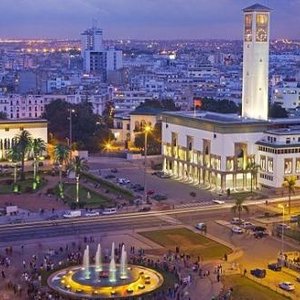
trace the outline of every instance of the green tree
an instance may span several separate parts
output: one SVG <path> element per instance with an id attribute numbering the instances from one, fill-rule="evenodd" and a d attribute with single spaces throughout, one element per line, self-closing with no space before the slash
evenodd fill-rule
<path id="1" fill-rule="evenodd" d="M 153 155 L 160 154 L 161 152 L 161 123 L 156 123 L 154 127 L 151 132 L 148 133 L 147 140 L 147 152 L 149 155 Z M 146 146 L 144 145 L 145 141 L 145 134 L 146 133 L 142 132 L 141 133 L 136 135 L 134 143 L 136 147 L 142 150 Z"/>
<path id="2" fill-rule="evenodd" d="M 256 164 L 253 160 L 253 162 L 248 163 L 246 167 L 246 171 L 247 169 L 250 173 L 251 177 L 251 194 L 253 191 L 253 179 L 255 182 L 257 186 L 257 175 L 259 168 L 260 170 L 260 165 Z"/>
<path id="3" fill-rule="evenodd" d="M 85 159 L 78 156 L 75 156 L 72 161 L 70 170 L 71 169 L 75 172 L 76 182 L 76 201 L 78 204 L 79 200 L 79 186 L 80 176 L 82 173 L 83 172 L 87 171 L 89 168 L 87 164 Z"/>
<path id="4" fill-rule="evenodd" d="M 269 117 L 272 118 L 287 118 L 288 116 L 288 114 L 286 110 L 280 105 L 276 103 L 269 105 Z"/>
<path id="5" fill-rule="evenodd" d="M 236 103 L 230 100 L 225 99 L 223 100 L 217 100 L 210 98 L 204 98 L 202 99 L 201 100 L 201 110 L 213 112 L 222 113 L 238 113 L 240 109 L 238 105 L 236 105 Z"/>
<path id="6" fill-rule="evenodd" d="M 20 176 L 21 180 L 24 180 L 25 178 L 24 165 L 25 167 L 25 159 L 29 153 L 31 148 L 32 141 L 32 137 L 30 133 L 26 130 L 23 130 L 21 133 L 15 136 L 16 144 L 16 146 L 20 154 L 21 160 L 21 169 Z"/>
<path id="7" fill-rule="evenodd" d="M 63 144 L 56 144 L 54 148 L 54 153 L 55 161 L 58 163 L 59 167 L 59 193 L 61 198 L 64 198 L 64 191 L 62 179 L 62 167 L 68 163 L 70 156 L 70 151 L 69 147 Z"/>
<path id="8" fill-rule="evenodd" d="M 40 183 L 40 179 L 38 174 L 39 168 L 39 162 L 40 158 L 44 151 L 46 151 L 46 144 L 43 139 L 39 138 L 36 138 L 32 140 L 31 145 L 31 150 L 33 157 L 34 162 L 33 163 L 34 172 L 33 177 L 33 190 L 35 190 L 38 183 L 39 184 Z"/>
<path id="9" fill-rule="evenodd" d="M 115 108 L 113 102 L 109 101 L 107 103 L 106 101 L 105 107 L 102 114 L 102 120 L 104 125 L 108 128 L 113 128 L 113 120 L 115 112 Z"/>
<path id="10" fill-rule="evenodd" d="M 289 216 L 291 212 L 291 194 L 294 193 L 295 193 L 295 189 L 297 178 L 296 176 L 288 176 L 284 178 L 283 187 L 287 189 L 288 193 L 288 206 Z"/>
<path id="11" fill-rule="evenodd" d="M 237 200 L 236 198 L 235 204 L 231 209 L 231 210 L 234 214 L 238 213 L 238 217 L 240 221 L 241 219 L 241 213 L 244 211 L 248 213 L 249 212 L 249 208 L 245 205 L 244 206 L 245 199 L 239 198 Z"/>
<path id="12" fill-rule="evenodd" d="M 17 145 L 12 146 L 7 152 L 7 158 L 11 161 L 13 162 L 14 169 L 13 176 L 14 180 L 13 189 L 14 192 L 18 192 L 17 175 L 17 166 L 19 161 L 20 163 L 21 158 L 19 150 L 17 147 Z"/>

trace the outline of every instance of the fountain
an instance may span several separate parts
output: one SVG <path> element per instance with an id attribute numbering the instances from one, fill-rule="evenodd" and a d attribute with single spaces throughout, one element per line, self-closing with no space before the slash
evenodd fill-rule
<path id="1" fill-rule="evenodd" d="M 162 275 L 154 270 L 142 266 L 134 265 L 127 265 L 127 253 L 123 244 L 120 257 L 120 264 L 116 264 L 115 259 L 115 246 L 113 242 L 111 249 L 111 254 L 110 263 L 102 263 L 101 258 L 101 245 L 98 243 L 95 259 L 95 265 L 90 265 L 89 253 L 90 251 L 88 244 L 84 251 L 82 266 L 74 266 L 59 270 L 51 274 L 48 280 L 48 285 L 57 292 L 71 298 L 88 299 L 118 299 L 132 297 L 139 297 L 144 294 L 153 292 L 163 284 L 164 280 Z"/>
<path id="2" fill-rule="evenodd" d="M 109 266 L 109 281 L 112 282 L 116 282 L 116 265 L 114 257 L 114 250 L 115 252 L 114 242 L 112 243 L 111 256 L 111 260 Z"/>
<path id="3" fill-rule="evenodd" d="M 97 247 L 96 255 L 95 260 L 96 267 L 96 271 L 101 271 L 103 270 L 102 266 L 101 251 L 101 247 L 100 242 Z"/>
<path id="4" fill-rule="evenodd" d="M 120 270 L 120 278 L 122 279 L 126 279 L 127 277 L 127 253 L 125 249 L 125 245 L 123 245 L 122 248 L 121 253 Z"/>
<path id="5" fill-rule="evenodd" d="M 83 275 L 84 279 L 89 279 L 90 277 L 90 264 L 89 259 L 90 261 L 89 254 L 89 245 L 87 245 L 85 251 L 84 249 L 83 262 L 83 267 L 82 269 L 84 274 Z"/>

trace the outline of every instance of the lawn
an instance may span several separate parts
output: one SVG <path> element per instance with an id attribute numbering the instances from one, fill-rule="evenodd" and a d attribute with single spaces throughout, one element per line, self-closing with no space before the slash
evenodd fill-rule
<path id="1" fill-rule="evenodd" d="M 233 251 L 228 247 L 215 241 L 208 238 L 201 234 L 197 233 L 185 228 L 178 228 L 176 229 L 163 230 L 140 232 L 139 234 L 147 238 L 164 247 L 164 252 L 169 249 L 175 251 L 176 246 L 180 246 L 180 251 L 195 257 L 201 256 L 200 257 L 205 260 L 223 258 L 225 253 L 228 254 Z"/>
<path id="2" fill-rule="evenodd" d="M 33 182 L 33 178 L 28 178 L 22 181 L 18 180 L 17 183 L 18 184 L 20 188 L 20 192 L 23 193 L 37 192 L 40 188 L 44 187 L 46 183 L 46 181 L 42 179 L 42 180 L 39 186 L 38 185 L 35 191 L 32 190 Z M 13 193 L 13 183 L 9 184 L 6 183 L 7 180 L 1 180 L 0 183 L 0 194 L 8 194 Z M 9 178 L 8 180 L 12 182 L 11 178 L 10 180 Z"/>
<path id="3" fill-rule="evenodd" d="M 272 290 L 257 283 L 252 280 L 240 275 L 232 275 L 228 276 L 223 276 L 222 280 L 224 284 L 224 290 L 225 292 L 229 290 L 229 288 L 233 288 L 232 300 L 286 300 L 290 298 L 288 298 L 280 294 L 279 294 Z"/>
<path id="4" fill-rule="evenodd" d="M 86 188 L 87 187 L 80 186 L 79 193 L 79 200 L 85 203 L 85 207 L 96 208 L 110 207 L 115 205 L 115 203 L 109 198 L 99 194 Z M 70 203 L 76 201 L 76 185 L 74 184 L 65 184 L 64 188 L 66 201 Z M 88 198 L 88 191 L 90 195 L 90 198 Z"/>

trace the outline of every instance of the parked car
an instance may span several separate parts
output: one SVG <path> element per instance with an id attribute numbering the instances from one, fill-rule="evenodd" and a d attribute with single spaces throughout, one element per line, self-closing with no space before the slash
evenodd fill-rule
<path id="1" fill-rule="evenodd" d="M 152 195 L 156 192 L 153 190 L 148 190 L 147 193 L 147 195 Z"/>
<path id="2" fill-rule="evenodd" d="M 265 237 L 269 235 L 267 231 L 255 231 L 253 235 L 254 237 L 258 239 L 261 238 Z"/>
<path id="3" fill-rule="evenodd" d="M 213 199 L 215 200 L 212 200 L 213 203 L 218 204 L 223 204 L 226 202 L 223 200 Z"/>
<path id="4" fill-rule="evenodd" d="M 168 198 L 166 194 L 157 194 L 152 197 L 154 200 L 160 201 L 165 200 Z"/>
<path id="5" fill-rule="evenodd" d="M 150 206 L 144 206 L 146 207 L 141 207 L 143 208 L 139 209 L 139 212 L 148 212 L 152 209 L 151 208 Z"/>
<path id="6" fill-rule="evenodd" d="M 94 216 L 98 216 L 101 214 L 97 211 L 91 210 L 87 212 L 86 211 L 85 216 L 90 217 Z"/>
<path id="7" fill-rule="evenodd" d="M 257 268 L 256 269 L 252 269 L 250 272 L 250 274 L 258 278 L 265 278 L 266 274 L 266 270 L 265 269 L 261 269 Z"/>
<path id="8" fill-rule="evenodd" d="M 268 265 L 268 269 L 275 271 L 281 271 L 282 267 L 277 263 L 269 263 Z"/>
<path id="9" fill-rule="evenodd" d="M 118 169 L 116 168 L 112 168 L 111 171 L 113 173 L 118 173 Z"/>
<path id="10" fill-rule="evenodd" d="M 195 228 L 202 231 L 202 230 L 206 230 L 207 228 L 207 227 L 206 223 L 197 223 L 195 226 Z"/>
<path id="11" fill-rule="evenodd" d="M 245 221 L 244 223 L 240 225 L 242 228 L 247 229 L 251 229 L 256 226 L 252 223 L 248 221 Z"/>
<path id="12" fill-rule="evenodd" d="M 72 210 L 74 211 L 69 211 L 64 214 L 63 215 L 64 218 L 72 218 L 81 217 L 82 213 L 81 214 L 81 210 Z"/>
<path id="13" fill-rule="evenodd" d="M 297 216 L 291 216 L 290 221 L 292 223 L 298 223 L 296 222 L 300 221 L 300 215 L 295 215 Z"/>
<path id="14" fill-rule="evenodd" d="M 289 282 L 281 282 L 280 284 L 279 282 L 279 287 L 284 290 L 288 291 L 292 291 L 295 290 L 295 287 L 293 283 Z"/>
<path id="15" fill-rule="evenodd" d="M 104 178 L 107 179 L 114 179 L 115 177 L 115 175 L 111 174 L 106 175 Z"/>
<path id="16" fill-rule="evenodd" d="M 171 178 L 171 175 L 168 174 L 162 171 L 156 171 L 151 174 L 154 175 L 160 178 Z"/>
<path id="17" fill-rule="evenodd" d="M 231 230 L 233 233 L 242 234 L 244 231 L 241 227 L 237 226 L 232 226 Z"/>
<path id="18" fill-rule="evenodd" d="M 102 213 L 104 215 L 109 215 L 114 214 L 118 211 L 117 210 L 116 208 L 105 208 Z"/>
<path id="19" fill-rule="evenodd" d="M 231 224 L 239 225 L 245 222 L 244 220 L 237 217 L 234 217 L 233 219 L 232 217 Z"/>
<path id="20" fill-rule="evenodd" d="M 125 184 L 123 185 L 127 184 L 130 184 L 130 180 L 129 180 L 125 178 L 118 178 L 117 181 L 119 184 Z"/>
<path id="21" fill-rule="evenodd" d="M 278 224 L 277 223 L 276 229 L 279 231 L 283 229 L 286 230 L 287 229 L 291 229 L 291 228 L 288 224 L 282 223 Z"/>

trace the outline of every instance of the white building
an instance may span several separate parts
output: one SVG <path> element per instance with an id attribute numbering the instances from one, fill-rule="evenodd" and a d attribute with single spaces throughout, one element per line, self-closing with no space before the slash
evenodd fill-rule
<path id="1" fill-rule="evenodd" d="M 300 82 L 294 81 L 284 81 L 272 87 L 272 102 L 275 103 L 280 104 L 283 108 L 288 109 L 292 109 L 296 108 L 300 106 Z"/>
<path id="2" fill-rule="evenodd" d="M 122 51 L 113 49 L 112 47 L 106 49 L 103 44 L 103 31 L 99 28 L 93 27 L 86 30 L 81 34 L 82 38 L 82 46 L 81 51 L 83 59 L 83 67 L 85 72 L 100 75 L 105 82 L 107 77 L 107 72 L 120 70 L 123 66 L 122 55 Z"/>
<path id="3" fill-rule="evenodd" d="M 21 120 L 23 121 L 17 120 L 0 120 L 0 159 L 6 158 L 7 152 L 12 146 L 14 141 L 13 142 L 14 137 L 24 130 L 27 130 L 31 134 L 33 138 L 42 138 L 47 144 L 48 140 L 47 125 L 47 120 Z"/>
<path id="4" fill-rule="evenodd" d="M 280 188 L 286 176 L 295 175 L 300 179 L 300 119 L 268 119 L 268 71 L 269 27 L 270 9 L 260 5 L 256 4 L 244 10 L 245 29 L 244 34 L 244 58 L 242 116 L 231 114 L 222 114 L 206 112 L 195 113 L 191 112 L 168 112 L 162 114 L 162 141 L 164 164 L 164 171 L 183 181 L 197 185 L 206 186 L 223 192 L 228 189 L 239 190 L 250 189 L 256 186 L 274 188 Z"/>

